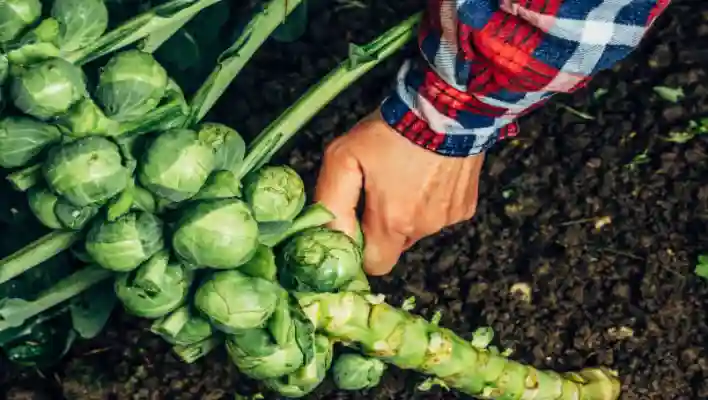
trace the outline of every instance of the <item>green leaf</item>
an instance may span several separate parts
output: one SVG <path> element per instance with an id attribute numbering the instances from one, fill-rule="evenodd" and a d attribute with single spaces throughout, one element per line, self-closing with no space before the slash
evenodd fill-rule
<path id="1" fill-rule="evenodd" d="M 95 337 L 104 327 L 117 303 L 117 299 L 113 286 L 113 282 L 109 280 L 98 284 L 79 295 L 70 306 L 71 317 L 73 328 L 82 338 L 87 339 Z"/>
<path id="2" fill-rule="evenodd" d="M 23 334 L 10 343 L 6 344 L 3 348 L 5 354 L 9 360 L 17 364 L 41 368 L 50 366 L 56 363 L 68 352 L 77 336 L 75 331 L 70 328 L 70 321 L 65 311 L 53 319 L 44 321 L 34 325 Z"/>
<path id="3" fill-rule="evenodd" d="M 698 257 L 698 261 L 696 266 L 694 272 L 696 275 L 705 279 L 708 279 L 708 255 L 699 255 Z"/>

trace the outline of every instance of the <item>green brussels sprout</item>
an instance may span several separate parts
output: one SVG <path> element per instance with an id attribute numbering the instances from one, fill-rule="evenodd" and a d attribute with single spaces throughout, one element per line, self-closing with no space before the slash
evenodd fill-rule
<path id="1" fill-rule="evenodd" d="M 280 289 L 276 308 L 264 328 L 249 329 L 238 331 L 226 339 L 227 350 L 232 360 L 242 373 L 254 379 L 276 378 L 293 372 L 303 365 L 308 364 L 314 356 L 314 349 L 315 329 L 313 324 L 302 311 L 298 303 L 291 297 L 287 291 Z"/>
<path id="2" fill-rule="evenodd" d="M 177 309 L 186 301 L 193 278 L 193 271 L 188 270 L 178 263 L 170 262 L 170 255 L 168 251 L 163 249 L 155 254 L 137 269 L 120 275 L 115 281 L 115 291 L 117 296 L 121 301 L 128 312 L 139 317 L 153 319 L 162 317 Z"/>
<path id="3" fill-rule="evenodd" d="M 228 337 L 226 341 L 226 348 L 230 357 L 241 373 L 253 379 L 263 379 L 279 377 L 293 372 L 303 365 L 303 353 L 294 337 L 289 342 L 282 346 L 275 343 L 266 329 L 248 329 L 236 332 Z"/>
<path id="4" fill-rule="evenodd" d="M 238 268 L 239 271 L 249 276 L 262 278 L 271 281 L 276 281 L 277 270 L 277 266 L 275 262 L 275 256 L 272 248 L 262 244 L 260 244 L 252 258 L 247 262 Z"/>
<path id="5" fill-rule="evenodd" d="M 199 130 L 199 137 L 210 138 L 206 140 L 213 143 L 213 147 L 217 149 L 214 166 L 215 170 L 228 170 L 233 171 L 240 165 L 244 158 L 246 151 L 246 144 L 244 140 L 238 132 L 230 127 L 219 123 L 208 122 L 200 125 Z"/>
<path id="6" fill-rule="evenodd" d="M 214 149 L 211 144 L 202 140 L 195 131 L 184 129 L 173 129 L 160 134 L 147 148 L 143 156 L 143 161 L 139 166 L 139 181 L 146 188 L 158 196 L 174 202 L 179 202 L 190 198 L 197 194 L 207 180 L 215 165 L 215 158 Z"/>
<path id="7" fill-rule="evenodd" d="M 50 145 L 57 142 L 61 139 L 61 132 L 56 126 L 44 123 L 34 119 L 26 117 L 16 117 L 12 116 L 0 120 L 0 167 L 7 168 L 13 168 L 23 166 L 34 160 L 40 153 L 44 149 Z"/>
<path id="8" fill-rule="evenodd" d="M 363 257 L 361 248 L 345 233 L 321 227 L 316 227 L 305 230 L 296 235 L 287 242 L 283 249 L 279 265 L 282 269 L 283 284 L 290 289 L 301 291 L 334 292 L 342 290 L 348 285 L 361 277 Z"/>
<path id="9" fill-rule="evenodd" d="M 113 119 L 119 121 L 131 120 L 141 117 L 158 106 L 165 94 L 168 81 L 167 71 L 150 54 L 137 50 L 129 50 L 120 53 L 111 58 L 101 72 L 95 96 L 107 115 Z"/>
<path id="10" fill-rule="evenodd" d="M 62 115 L 70 110 L 70 108 L 88 95 L 83 73 L 80 68 L 61 58 L 52 58 L 33 65 L 19 73 L 12 82 L 11 89 L 15 106 L 23 112 L 41 120 L 45 120 Z"/>
<path id="11" fill-rule="evenodd" d="M 184 305 L 167 315 L 155 321 L 151 327 L 152 332 L 161 336 L 170 344 L 181 346 L 188 346 L 202 341 L 212 336 L 214 332 L 210 322 L 193 312 L 190 306 Z"/>
<path id="12" fill-rule="evenodd" d="M 91 206 L 83 207 L 77 207 L 58 197 L 43 186 L 33 186 L 28 192 L 28 197 L 30 209 L 40 222 L 49 228 L 54 229 L 64 229 L 79 230 L 86 226 L 90 220 L 98 214 L 99 208 Z"/>
<path id="13" fill-rule="evenodd" d="M 86 249 L 91 258 L 104 268 L 111 270 L 124 272 L 134 270 L 164 247 L 162 221 L 152 214 L 140 211 L 136 211 L 124 215 L 112 222 L 106 221 L 97 221 L 91 228 L 87 234 L 86 241 Z"/>
<path id="14" fill-rule="evenodd" d="M 244 196 L 247 203 L 251 206 L 256 220 L 260 222 L 283 221 L 289 221 L 295 218 L 304 207 L 306 198 L 304 184 L 299 175 L 291 168 L 287 166 L 266 166 L 246 176 L 244 184 Z"/>
<path id="15" fill-rule="evenodd" d="M 28 26 L 32 24 L 41 16 L 42 6 L 39 0 L 4 0 L 0 2 L 0 44 L 11 41 L 24 31 Z"/>
<path id="16" fill-rule="evenodd" d="M 254 255 L 258 247 L 258 226 L 246 204 L 238 199 L 218 199 L 199 201 L 191 204 L 182 211 L 172 238 L 172 247 L 177 255 L 191 265 L 213 268 L 224 269 L 236 268 L 248 262 Z"/>
<path id="17" fill-rule="evenodd" d="M 123 191 L 128 185 L 130 181 L 130 171 L 122 163 L 122 157 L 117 145 L 105 138 L 93 136 L 79 139 L 70 143 L 54 147 L 49 153 L 43 167 L 43 174 L 51 190 L 65 198 L 72 204 L 79 207 L 103 203 Z"/>
<path id="18" fill-rule="evenodd" d="M 102 36 L 108 27 L 108 10 L 103 0 L 54 0 L 50 15 L 59 23 L 59 34 L 57 39 L 57 43 L 61 51 L 66 53 L 77 50 L 92 44 Z"/>
<path id="19" fill-rule="evenodd" d="M 284 290 L 276 284 L 260 278 L 250 277 L 235 270 L 216 272 L 197 289 L 194 299 L 194 305 L 200 312 L 209 318 L 212 323 L 224 332 L 233 334 L 240 330 L 258 328 L 263 326 L 275 310 L 279 300 L 279 291 Z"/>
<path id="20" fill-rule="evenodd" d="M 322 383 L 331 364 L 333 356 L 333 345 L 329 338 L 322 335 L 316 335 L 314 343 L 315 355 L 311 361 L 294 372 L 288 375 L 277 378 L 264 380 L 264 384 L 269 388 L 277 392 L 286 397 L 293 398 L 298 398 L 303 397 L 310 393 Z"/>
<path id="21" fill-rule="evenodd" d="M 340 355 L 334 362 L 333 369 L 333 379 L 335 384 L 339 389 L 346 390 L 360 390 L 372 388 L 378 385 L 386 369 L 386 364 L 379 360 L 374 358 L 365 357 L 359 354 L 348 353 Z"/>

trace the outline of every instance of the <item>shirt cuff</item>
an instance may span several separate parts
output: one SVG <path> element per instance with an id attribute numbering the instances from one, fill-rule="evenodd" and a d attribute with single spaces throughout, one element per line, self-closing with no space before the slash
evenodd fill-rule
<path id="1" fill-rule="evenodd" d="M 499 141 L 518 134 L 518 125 L 506 109 L 484 103 L 477 97 L 455 89 L 446 83 L 431 69 L 423 62 L 409 62 L 405 63 L 399 72 L 396 90 L 381 104 L 380 111 L 385 121 L 395 130 L 415 144 L 441 155 L 455 157 L 465 157 L 483 153 Z"/>

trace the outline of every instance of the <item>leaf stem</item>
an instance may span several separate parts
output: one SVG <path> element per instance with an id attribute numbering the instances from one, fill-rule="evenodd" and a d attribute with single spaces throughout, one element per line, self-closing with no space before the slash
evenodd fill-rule
<path id="1" fill-rule="evenodd" d="M 4 283 L 32 268 L 48 260 L 71 247 L 80 237 L 82 233 L 75 231 L 61 231 L 57 230 L 50 233 L 38 239 L 12 254 L 0 260 L 0 284 Z"/>
<path id="2" fill-rule="evenodd" d="M 83 65 L 104 55 L 120 49 L 173 25 L 180 23 L 187 16 L 192 15 L 207 7 L 217 3 L 222 0 L 171 0 L 137 16 L 104 35 L 93 44 L 65 55 L 64 58 L 77 65 Z"/>
<path id="3" fill-rule="evenodd" d="M 105 269 L 97 265 L 91 265 L 80 269 L 69 276 L 61 280 L 42 294 L 36 300 L 29 302 L 25 302 L 22 307 L 14 308 L 6 308 L 0 320 L 0 331 L 17 326 L 27 320 L 74 297 L 97 283 L 113 276 L 113 272 Z"/>
<path id="4" fill-rule="evenodd" d="M 162 336 L 173 337 L 177 336 L 190 319 L 191 318 L 191 314 L 189 310 L 189 306 L 186 305 L 181 307 L 164 317 L 154 322 L 150 329 L 154 333 Z"/>
<path id="5" fill-rule="evenodd" d="M 36 185 L 42 178 L 42 163 L 38 163 L 21 169 L 9 174 L 6 178 L 16 191 L 24 192 Z"/>
<path id="6" fill-rule="evenodd" d="M 406 44 L 414 35 L 414 28 L 420 19 L 421 14 L 416 14 L 364 46 L 359 47 L 353 46 L 356 51 L 337 68 L 331 72 L 321 81 L 308 91 L 276 120 L 271 123 L 254 141 L 248 154 L 241 165 L 236 177 L 242 178 L 251 171 L 259 168 L 269 161 L 276 152 L 302 128 L 315 114 L 341 92 L 349 86 L 365 73 Z"/>
<path id="7" fill-rule="evenodd" d="M 303 0 L 272 0 L 263 6 L 261 10 L 255 13 L 232 45 L 222 53 L 218 60 L 218 64 L 195 94 L 190 103 L 191 109 L 191 114 L 186 126 L 190 126 L 200 122 L 228 87 L 231 82 L 248 62 L 258 49 L 283 22 L 286 18 Z"/>
<path id="8" fill-rule="evenodd" d="M 223 336 L 219 334 L 215 334 L 215 335 L 196 343 L 187 346 L 181 345 L 177 345 L 173 346 L 173 350 L 178 357 L 186 363 L 190 364 L 205 356 L 214 349 L 223 343 Z"/>

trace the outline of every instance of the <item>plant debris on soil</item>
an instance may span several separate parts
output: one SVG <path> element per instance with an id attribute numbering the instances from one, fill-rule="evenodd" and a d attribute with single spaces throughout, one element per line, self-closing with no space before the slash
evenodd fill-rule
<path id="1" fill-rule="evenodd" d="M 565 371 L 604 364 L 618 371 L 623 383 L 623 399 L 708 399 L 708 354 L 704 348 L 708 337 L 708 282 L 693 273 L 698 254 L 708 251 L 708 140 L 699 135 L 682 143 L 664 139 L 687 129 L 690 122 L 708 116 L 708 2 L 674 0 L 644 41 L 641 48 L 611 71 L 602 72 L 589 87 L 572 95 L 558 96 L 543 108 L 522 120 L 520 137 L 497 145 L 486 159 L 476 217 L 424 240 L 403 256 L 391 275 L 372 279 L 374 289 L 396 305 L 415 295 L 417 313 L 429 317 L 441 309 L 442 324 L 469 338 L 478 326 L 492 326 L 499 347 L 513 350 L 511 357 L 538 367 Z M 149 323 L 117 312 L 104 333 L 94 340 L 79 343 L 59 366 L 47 372 L 3 370 L 2 389 L 8 399 L 232 399 L 261 392 L 261 387 L 239 375 L 222 350 L 188 366 L 172 355 L 166 342 L 147 331 Z M 368 0 L 355 7 L 314 7 L 307 34 L 296 43 L 267 43 L 238 78 L 210 118 L 231 125 L 247 137 L 253 137 L 310 86 L 321 78 L 346 55 L 348 42 L 364 43 L 423 7 L 423 1 L 385 2 Z M 393 85 L 400 61 L 414 53 L 414 46 L 376 68 L 322 111 L 290 146 L 284 160 L 301 172 L 309 188 L 313 189 L 324 146 L 376 107 Z M 366 392 L 339 392 L 327 381 L 310 399 L 453 399 L 465 396 L 437 388 L 423 393 L 415 388 L 425 379 L 419 374 L 390 368 L 379 386 Z M 675 104 L 656 94 L 654 86 L 681 88 L 684 94 Z"/>

